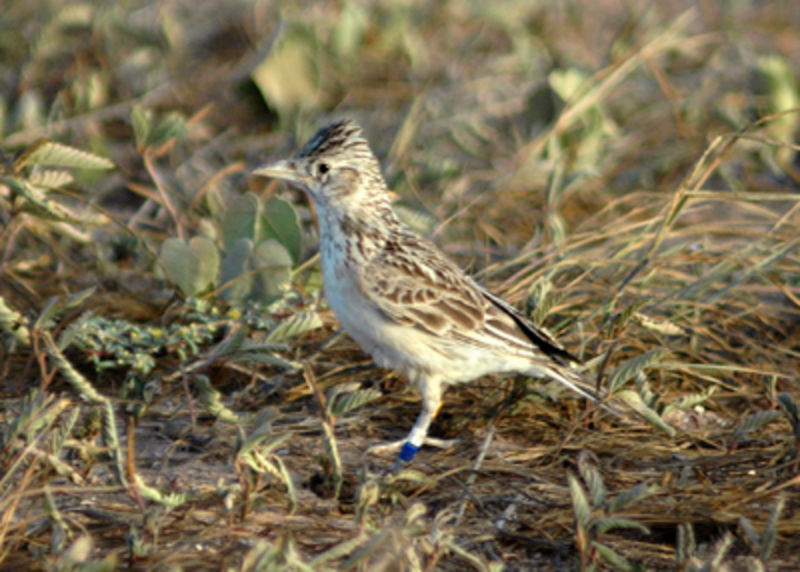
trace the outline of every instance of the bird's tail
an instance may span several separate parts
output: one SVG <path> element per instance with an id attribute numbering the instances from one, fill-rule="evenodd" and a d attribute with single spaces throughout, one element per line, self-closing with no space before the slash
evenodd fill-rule
<path id="1" fill-rule="evenodd" d="M 607 392 L 582 373 L 567 365 L 552 364 L 544 367 L 537 368 L 537 375 L 543 374 L 561 383 L 574 392 L 598 404 L 604 409 L 618 416 L 622 416 L 623 412 L 619 407 L 609 401 L 609 396 Z"/>

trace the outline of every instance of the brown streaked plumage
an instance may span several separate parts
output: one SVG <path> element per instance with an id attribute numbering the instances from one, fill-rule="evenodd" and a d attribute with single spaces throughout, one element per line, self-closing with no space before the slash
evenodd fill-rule
<path id="1" fill-rule="evenodd" d="M 468 381 L 489 373 L 516 373 L 554 378 L 585 397 L 597 399 L 591 384 L 572 367 L 579 361 L 546 332 L 536 327 L 514 308 L 476 283 L 429 241 L 403 224 L 393 212 L 379 165 L 356 122 L 343 119 L 320 129 L 294 157 L 256 169 L 253 174 L 282 179 L 307 193 L 316 206 L 320 229 L 321 262 L 327 300 L 342 326 L 380 366 L 404 372 L 422 394 L 423 410 L 403 445 L 395 468 L 410 460 L 426 439 L 428 429 L 440 406 L 445 385 Z"/>

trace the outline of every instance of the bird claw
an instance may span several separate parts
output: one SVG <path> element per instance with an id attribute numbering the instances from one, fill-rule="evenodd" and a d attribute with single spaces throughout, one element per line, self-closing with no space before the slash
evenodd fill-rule
<path id="1" fill-rule="evenodd" d="M 365 454 L 373 454 L 382 455 L 394 453 L 399 450 L 398 457 L 389 470 L 390 473 L 395 473 L 408 465 L 412 460 L 419 448 L 411 444 L 406 440 L 392 442 L 374 445 L 368 448 Z M 442 439 L 430 437 L 426 437 L 423 444 L 443 449 L 451 448 L 459 441 L 456 439 Z"/>

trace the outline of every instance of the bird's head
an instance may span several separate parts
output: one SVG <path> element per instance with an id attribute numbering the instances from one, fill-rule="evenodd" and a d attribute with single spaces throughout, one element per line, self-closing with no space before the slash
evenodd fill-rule
<path id="1" fill-rule="evenodd" d="M 386 187 L 378 162 L 363 135 L 362 129 L 352 120 L 341 120 L 325 126 L 309 139 L 299 152 L 291 158 L 267 164 L 254 170 L 252 174 L 284 180 L 289 184 L 306 192 L 319 208 L 352 211 L 360 204 L 386 201 Z"/>

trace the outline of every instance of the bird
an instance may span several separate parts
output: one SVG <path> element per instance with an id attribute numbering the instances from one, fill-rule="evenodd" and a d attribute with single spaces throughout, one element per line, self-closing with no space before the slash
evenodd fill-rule
<path id="1" fill-rule="evenodd" d="M 391 471 L 408 465 L 423 444 L 436 442 L 427 436 L 430 426 L 440 409 L 444 391 L 449 385 L 467 382 L 488 374 L 518 374 L 555 379 L 577 393 L 596 402 L 602 401 L 595 385 L 577 370 L 581 362 L 550 334 L 530 322 L 520 311 L 476 282 L 434 244 L 402 222 L 392 208 L 389 191 L 380 166 L 360 126 L 353 119 L 342 119 L 321 127 L 293 157 L 275 161 L 254 169 L 253 175 L 281 180 L 306 193 L 315 207 L 319 230 L 319 247 L 325 297 L 340 325 L 379 366 L 403 373 L 421 394 L 422 409 L 406 439 L 384 446 L 381 450 L 400 450 Z"/>

